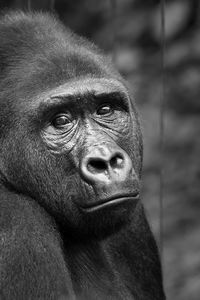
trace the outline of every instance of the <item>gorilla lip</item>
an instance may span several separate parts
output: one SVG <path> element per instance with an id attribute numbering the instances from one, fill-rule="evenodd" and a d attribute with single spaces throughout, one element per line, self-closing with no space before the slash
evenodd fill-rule
<path id="1" fill-rule="evenodd" d="M 91 203 L 86 206 L 82 207 L 83 210 L 90 212 L 100 209 L 105 207 L 122 203 L 128 201 L 138 200 L 139 198 L 139 192 L 137 192 L 133 194 L 125 194 L 117 195 L 101 200 L 100 200 L 96 202 Z"/>

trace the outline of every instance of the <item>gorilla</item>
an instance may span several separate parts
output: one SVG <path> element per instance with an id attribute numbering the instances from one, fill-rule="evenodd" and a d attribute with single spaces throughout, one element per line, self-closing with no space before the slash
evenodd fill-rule
<path id="1" fill-rule="evenodd" d="M 142 163 L 142 139 L 138 117 L 134 103 L 123 79 L 106 56 L 95 45 L 73 33 L 60 23 L 55 16 L 45 13 L 9 12 L 0 19 L 0 176 L 0 299 L 11 300 L 53 299 L 100 300 L 112 299 L 119 300 L 165 300 L 163 288 L 161 269 L 157 247 L 146 219 L 140 199 L 140 183 Z"/>

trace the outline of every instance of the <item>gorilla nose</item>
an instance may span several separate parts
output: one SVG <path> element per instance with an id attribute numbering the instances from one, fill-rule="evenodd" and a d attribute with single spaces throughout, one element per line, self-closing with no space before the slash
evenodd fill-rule
<path id="1" fill-rule="evenodd" d="M 109 149 L 108 147 L 104 146 L 99 146 L 101 147 L 96 147 L 91 150 L 88 155 L 83 158 L 81 165 L 81 173 L 85 181 L 95 184 L 102 183 L 106 184 L 107 183 L 117 183 L 123 182 L 127 179 L 131 172 L 132 168 L 132 164 L 131 160 L 128 155 L 124 150 Z"/>

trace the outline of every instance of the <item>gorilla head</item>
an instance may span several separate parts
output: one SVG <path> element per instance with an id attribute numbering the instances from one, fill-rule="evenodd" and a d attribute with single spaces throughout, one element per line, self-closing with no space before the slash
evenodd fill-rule
<path id="1" fill-rule="evenodd" d="M 0 62 L 1 66 L 0 97 L 1 104 L 0 121 L 0 134 L 1 148 L 0 165 L 3 182 L 15 191 L 29 196 L 40 204 L 67 231 L 79 234 L 100 235 L 109 233 L 129 221 L 129 217 L 135 206 L 139 195 L 139 179 L 141 171 L 142 155 L 142 143 L 137 114 L 132 100 L 123 79 L 114 69 L 108 58 L 103 55 L 95 46 L 66 29 L 52 16 L 41 14 L 31 14 L 15 13 L 14 17 L 10 15 L 5 16 L 0 23 Z"/>

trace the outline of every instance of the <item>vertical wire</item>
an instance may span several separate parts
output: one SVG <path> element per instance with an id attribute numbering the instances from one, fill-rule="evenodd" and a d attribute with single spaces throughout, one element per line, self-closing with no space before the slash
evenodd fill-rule
<path id="1" fill-rule="evenodd" d="M 53 0 L 49 1 L 51 2 L 50 7 L 50 11 L 53 12 L 54 10 L 55 5 L 55 1 Z"/>
<path id="2" fill-rule="evenodd" d="M 160 231 L 159 235 L 160 247 L 160 253 L 162 265 L 163 265 L 164 249 L 164 237 L 163 239 L 164 231 L 164 210 L 163 206 L 164 186 L 164 172 L 163 168 L 164 148 L 164 126 L 165 104 L 165 52 L 166 48 L 165 29 L 165 0 L 161 0 L 160 12 L 161 16 L 161 85 L 160 106 L 160 116 L 159 121 L 160 135 L 159 140 L 160 156 L 159 181 L 159 223 Z"/>
<path id="3" fill-rule="evenodd" d="M 117 46 L 117 22 L 116 24 L 117 16 L 117 4 L 116 0 L 109 0 L 110 2 L 111 13 L 112 25 L 112 58 L 114 63 L 116 63 Z"/>
<path id="4" fill-rule="evenodd" d="M 29 12 L 31 9 L 31 0 L 28 0 L 27 7 Z"/>

